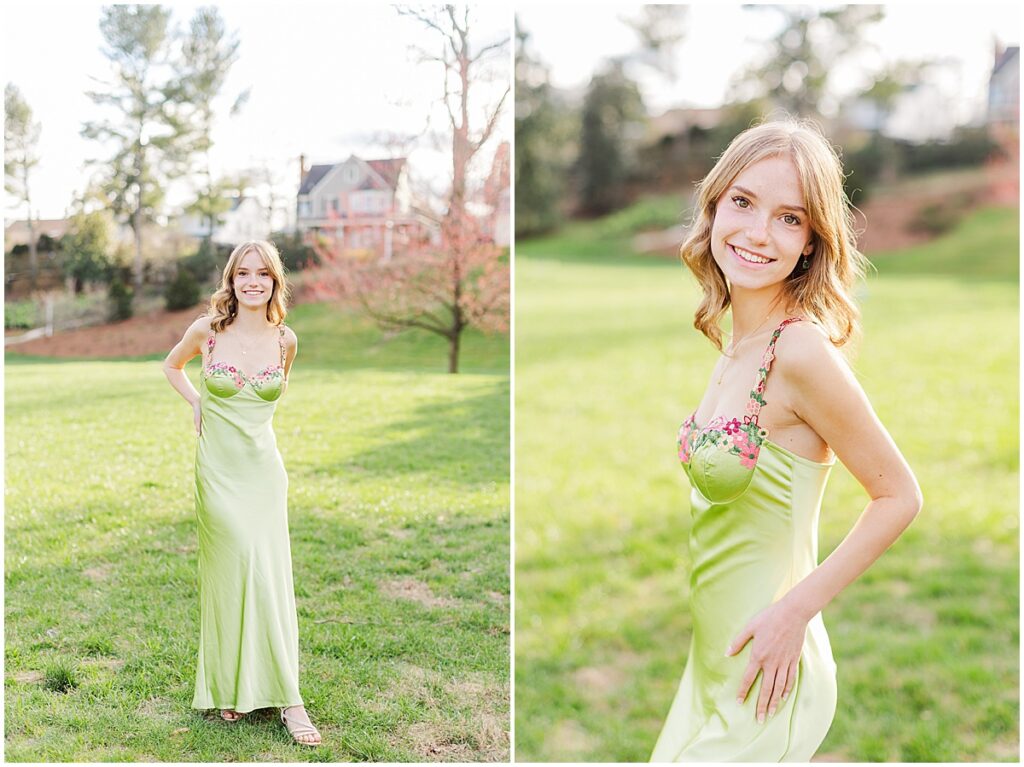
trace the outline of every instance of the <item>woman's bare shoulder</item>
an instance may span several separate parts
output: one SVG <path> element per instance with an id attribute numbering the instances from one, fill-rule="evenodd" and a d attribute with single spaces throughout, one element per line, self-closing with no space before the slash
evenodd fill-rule
<path id="1" fill-rule="evenodd" d="M 284 336 L 287 348 L 297 348 L 297 335 L 291 327 L 287 325 L 281 325 L 284 329 Z"/>
<path id="2" fill-rule="evenodd" d="M 208 335 L 210 330 L 213 317 L 209 315 L 201 315 L 190 324 L 186 331 L 186 336 L 191 336 L 197 338 L 202 338 Z"/>
<path id="3" fill-rule="evenodd" d="M 832 343 L 826 330 L 816 323 L 808 321 L 790 324 L 777 340 L 775 352 L 776 362 L 783 376 L 793 378 L 805 383 L 817 380 L 826 371 L 849 367 L 846 359 L 837 347 Z"/>

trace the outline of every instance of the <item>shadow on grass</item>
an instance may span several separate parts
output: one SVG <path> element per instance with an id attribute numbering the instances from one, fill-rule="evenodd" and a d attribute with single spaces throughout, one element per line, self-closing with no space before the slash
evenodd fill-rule
<path id="1" fill-rule="evenodd" d="M 509 467 L 508 420 L 509 382 L 502 380 L 484 387 L 478 387 L 478 393 L 462 397 L 457 400 L 447 397 L 418 405 L 409 416 L 389 422 L 385 431 L 391 435 L 400 435 L 357 453 L 342 462 L 321 464 L 315 468 L 315 474 L 333 474 L 352 470 L 365 471 L 378 478 L 425 472 L 440 478 L 470 485 L 507 480 Z M 494 434 L 499 431 L 507 437 L 496 441 Z M 370 437 L 380 433 L 380 427 L 374 426 Z M 495 401 L 502 403 L 495 409 Z"/>

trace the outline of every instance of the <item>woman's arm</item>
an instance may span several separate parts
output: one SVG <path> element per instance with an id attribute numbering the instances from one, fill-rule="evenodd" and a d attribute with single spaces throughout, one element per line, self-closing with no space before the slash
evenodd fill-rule
<path id="1" fill-rule="evenodd" d="M 764 672 L 756 711 L 759 721 L 774 713 L 780 699 L 784 701 L 792 688 L 808 622 L 887 550 L 918 514 L 923 503 L 917 480 L 897 447 L 877 417 L 847 363 L 819 329 L 807 322 L 789 327 L 777 346 L 776 375 L 782 377 L 790 408 L 824 440 L 865 489 L 871 499 L 852 529 L 829 557 L 776 602 L 753 617 L 731 643 L 725 654 L 734 655 L 753 638 L 750 660 L 737 694 L 740 701 L 745 699 L 759 672 Z"/>
<path id="2" fill-rule="evenodd" d="M 196 431 L 200 434 L 200 395 L 186 375 L 183 368 L 188 361 L 202 352 L 202 344 L 209 330 L 209 318 L 204 317 L 193 323 L 185 332 L 182 338 L 169 353 L 163 362 L 162 369 L 172 387 L 193 407 Z"/>
<path id="3" fill-rule="evenodd" d="M 916 478 L 901 453 L 873 410 L 864 392 L 846 362 L 817 327 L 809 325 L 800 329 L 779 352 L 782 376 L 792 394 L 793 411 L 822 438 L 868 493 L 870 500 L 852 529 L 826 560 L 788 592 L 783 599 L 809 621 L 850 583 L 865 571 L 901 534 L 921 510 L 923 499 Z"/>
<path id="4" fill-rule="evenodd" d="M 297 337 L 292 328 L 285 326 L 285 336 L 286 358 L 284 369 L 284 377 L 281 396 L 283 397 L 287 389 L 288 380 L 293 362 L 297 353 Z"/>

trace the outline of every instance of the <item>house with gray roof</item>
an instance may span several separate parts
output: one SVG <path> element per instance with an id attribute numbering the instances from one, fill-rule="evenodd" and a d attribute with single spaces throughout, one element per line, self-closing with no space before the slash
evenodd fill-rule
<path id="1" fill-rule="evenodd" d="M 388 259 L 393 251 L 413 241 L 435 240 L 440 226 L 427 212 L 415 206 L 409 188 L 406 158 L 364 160 L 353 154 L 346 160 L 332 164 L 315 164 L 306 169 L 304 156 L 301 160 L 301 182 L 297 197 L 296 219 L 298 231 L 303 233 L 330 232 L 345 252 L 375 253 Z"/>

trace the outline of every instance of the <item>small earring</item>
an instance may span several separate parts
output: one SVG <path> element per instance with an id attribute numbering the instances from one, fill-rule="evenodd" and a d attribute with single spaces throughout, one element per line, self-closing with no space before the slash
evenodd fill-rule
<path id="1" fill-rule="evenodd" d="M 804 255 L 801 264 L 801 268 L 806 271 L 810 265 L 810 259 L 808 255 Z"/>

